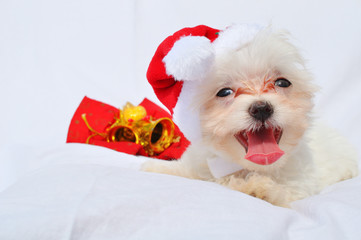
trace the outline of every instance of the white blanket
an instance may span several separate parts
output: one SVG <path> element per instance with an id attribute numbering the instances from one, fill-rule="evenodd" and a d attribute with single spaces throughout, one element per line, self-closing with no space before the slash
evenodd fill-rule
<path id="1" fill-rule="evenodd" d="M 204 24 L 221 29 L 234 22 L 272 23 L 276 27 L 288 29 L 294 37 L 293 41 L 300 47 L 321 90 L 316 99 L 315 115 L 345 135 L 361 151 L 360 128 L 361 76 L 361 18 L 359 1 L 266 1 L 218 1 L 164 0 L 80 1 L 2 0 L 0 4 L 0 106 L 2 112 L 0 119 L 0 239 L 249 239 L 361 239 L 361 177 L 338 183 L 325 189 L 321 194 L 293 203 L 291 209 L 276 207 L 266 202 L 212 183 L 153 173 L 145 173 L 138 170 L 145 158 L 128 155 L 104 148 L 82 144 L 65 144 L 68 126 L 75 109 L 85 95 L 120 108 L 127 100 L 137 104 L 145 97 L 159 103 L 145 78 L 147 67 L 156 48 L 165 37 L 183 27 Z"/>
<path id="2" fill-rule="evenodd" d="M 39 160 L 37 169 L 31 170 L 16 183 L 0 194 L 0 239 L 213 239 L 360 239 L 361 233 L 360 227 L 361 215 L 361 181 L 360 177 L 339 183 L 326 189 L 319 195 L 292 203 L 292 209 L 276 207 L 266 202 L 213 183 L 159 174 L 139 172 L 138 168 L 143 159 L 94 146 L 77 144 L 70 144 L 46 150 L 43 154 L 29 153 L 28 157 Z"/>

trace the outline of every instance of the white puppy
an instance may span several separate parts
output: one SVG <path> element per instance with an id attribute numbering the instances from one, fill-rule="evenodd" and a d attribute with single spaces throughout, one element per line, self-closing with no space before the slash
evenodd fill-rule
<path id="1" fill-rule="evenodd" d="M 356 154 L 352 147 L 333 130 L 314 124 L 312 120 L 313 96 L 316 89 L 311 75 L 304 66 L 304 61 L 297 49 L 289 41 L 286 33 L 265 28 L 256 33 L 250 40 L 233 50 L 216 54 L 206 82 L 199 82 L 191 101 L 191 107 L 199 116 L 202 137 L 188 148 L 180 160 L 172 161 L 151 160 L 142 165 L 143 170 L 217 182 L 221 184 L 281 206 L 287 206 L 289 202 L 318 193 L 327 185 L 356 176 L 358 168 Z"/>

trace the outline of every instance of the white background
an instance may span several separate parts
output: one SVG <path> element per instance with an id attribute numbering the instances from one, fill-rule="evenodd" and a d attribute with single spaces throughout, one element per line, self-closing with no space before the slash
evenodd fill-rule
<path id="1" fill-rule="evenodd" d="M 353 1 L 315 1 L 311 0 L 295 1 L 243 1 L 237 0 L 229 1 L 169 1 L 161 0 L 135 1 L 131 0 L 115 1 L 77 1 L 1 0 L 0 5 L 0 108 L 2 112 L 0 122 L 2 136 L 0 145 L 15 142 L 31 144 L 55 142 L 60 143 L 64 142 L 70 118 L 81 99 L 84 95 L 121 107 L 128 99 L 138 104 L 144 96 L 157 101 L 145 77 L 147 67 L 158 45 L 164 38 L 183 27 L 204 24 L 221 29 L 233 23 L 252 23 L 271 24 L 278 28 L 284 28 L 290 31 L 294 38 L 294 43 L 301 49 L 304 56 L 308 61 L 307 65 L 315 77 L 315 83 L 322 88 L 317 98 L 316 114 L 345 135 L 361 150 L 360 132 L 361 102 L 361 2 L 357 0 Z"/>
<path id="2" fill-rule="evenodd" d="M 261 240 L 273 236 L 277 239 L 311 239 L 318 236 L 318 239 L 338 239 L 357 238 L 361 234 L 355 224 L 360 222 L 360 179 L 331 187 L 325 194 L 296 203 L 293 210 L 279 209 L 257 200 L 219 187 L 214 184 L 135 172 L 142 158 L 137 159 L 103 148 L 96 148 L 86 145 L 66 145 L 65 141 L 70 120 L 84 95 L 120 108 L 127 100 L 137 104 L 145 97 L 159 103 L 145 77 L 148 65 L 157 47 L 165 37 L 182 28 L 202 24 L 222 29 L 233 23 L 250 23 L 271 24 L 275 27 L 288 29 L 293 37 L 292 41 L 300 48 L 315 79 L 315 84 L 321 87 L 316 99 L 315 115 L 342 133 L 361 151 L 361 18 L 361 1 L 311 0 L 294 1 L 266 0 L 243 1 L 239 0 L 214 1 L 208 0 L 122 0 L 116 1 L 86 0 L 0 0 L 0 191 L 6 189 L 0 196 L 0 239 L 29 239 L 141 239 L 145 237 L 160 237 L 157 233 L 163 233 L 164 239 L 221 238 L 225 231 L 233 238 L 258 236 Z M 219 222 L 212 220 L 215 215 L 219 217 Z M 122 171 L 116 171 L 121 164 Z M 270 216 L 278 216 L 276 221 Z M 130 213 L 124 218 L 124 212 Z"/>

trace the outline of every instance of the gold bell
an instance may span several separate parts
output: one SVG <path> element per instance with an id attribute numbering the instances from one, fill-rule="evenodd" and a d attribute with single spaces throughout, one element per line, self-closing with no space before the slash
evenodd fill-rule
<path id="1" fill-rule="evenodd" d="M 131 142 L 142 145 L 144 149 L 150 156 L 161 153 L 171 145 L 175 141 L 174 134 L 174 122 L 169 118 L 161 118 L 153 121 L 152 117 L 147 117 L 146 109 L 141 106 L 135 106 L 128 102 L 123 109 L 119 111 L 119 116 L 115 116 L 115 122 L 108 128 L 107 128 L 105 133 L 99 133 L 92 129 L 86 119 L 85 114 L 81 115 L 89 130 L 94 134 L 88 137 L 87 144 L 91 138 L 98 135 L 103 137 L 109 142 Z"/>

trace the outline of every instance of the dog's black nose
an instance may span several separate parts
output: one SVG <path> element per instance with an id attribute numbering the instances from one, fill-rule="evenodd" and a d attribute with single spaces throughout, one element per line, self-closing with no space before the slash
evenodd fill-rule
<path id="1" fill-rule="evenodd" d="M 263 122 L 267 120 L 273 113 L 274 111 L 272 106 L 270 103 L 262 101 L 258 101 L 253 103 L 252 103 L 249 109 L 248 110 L 249 114 L 254 118 Z"/>

